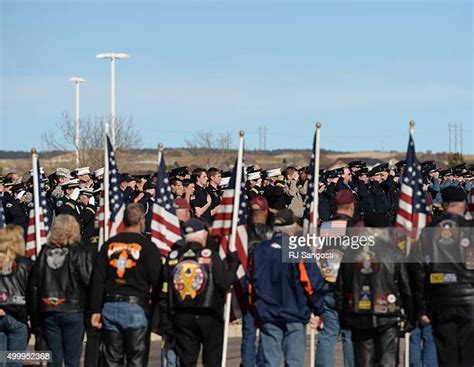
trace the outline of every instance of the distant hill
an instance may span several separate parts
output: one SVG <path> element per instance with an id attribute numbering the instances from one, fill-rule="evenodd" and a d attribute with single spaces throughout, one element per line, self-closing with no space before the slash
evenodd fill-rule
<path id="1" fill-rule="evenodd" d="M 188 166 L 192 168 L 200 166 L 208 168 L 213 166 L 223 169 L 228 169 L 234 164 L 237 152 L 235 150 L 219 151 L 200 149 L 169 148 L 164 150 L 164 155 L 168 168 L 179 166 Z M 277 149 L 269 151 L 257 151 L 251 150 L 245 152 L 245 161 L 247 165 L 253 164 L 265 169 L 281 167 L 282 168 L 291 165 L 298 167 L 309 165 L 311 153 L 310 149 Z M 370 167 L 382 162 L 395 162 L 405 158 L 406 152 L 380 152 L 376 151 L 358 152 L 339 152 L 322 150 L 320 163 L 322 168 L 332 168 L 344 166 L 352 160 L 364 160 Z M 117 151 L 117 163 L 120 171 L 134 174 L 155 171 L 157 164 L 157 151 L 152 149 Z M 18 151 L 0 151 L 0 169 L 5 173 L 12 169 L 20 173 L 28 171 L 31 167 L 31 153 Z M 45 169 L 46 173 L 51 173 L 58 167 L 75 168 L 75 152 L 53 151 L 55 152 L 39 152 L 41 164 Z M 420 152 L 416 154 L 420 161 L 434 160 L 442 169 L 448 165 L 449 153 L 440 153 Z M 90 166 L 91 170 L 103 166 L 103 152 L 99 150 L 92 153 L 82 161 L 81 166 Z M 464 155 L 465 160 L 470 163 L 474 163 L 474 155 Z"/>

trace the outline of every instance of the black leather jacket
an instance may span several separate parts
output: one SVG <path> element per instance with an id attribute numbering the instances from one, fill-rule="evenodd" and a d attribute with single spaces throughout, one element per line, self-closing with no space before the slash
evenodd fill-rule
<path id="1" fill-rule="evenodd" d="M 444 214 L 437 218 L 428 226 L 424 228 L 419 240 L 412 252 L 412 258 L 413 288 L 418 316 L 428 315 L 437 310 L 443 310 L 453 306 L 474 306 L 474 231 L 473 222 L 465 220 L 462 216 L 450 214 Z"/>
<path id="2" fill-rule="evenodd" d="M 348 328 L 374 328 L 397 323 L 402 316 L 402 308 L 406 319 L 411 324 L 408 329 L 414 324 L 414 316 L 412 298 L 408 273 L 405 257 L 397 246 L 376 237 L 374 246 L 369 247 L 370 260 L 364 256 L 362 248 L 355 250 L 349 249 L 345 252 L 338 276 L 335 291 L 336 306 L 341 314 L 341 325 Z"/>
<path id="3" fill-rule="evenodd" d="M 28 318 L 26 300 L 28 281 L 32 265 L 33 265 L 32 261 L 24 257 L 17 257 L 14 262 L 13 268 L 11 273 L 5 274 L 0 273 L 0 309 L 4 310 L 6 314 L 12 316 L 19 321 L 27 324 Z"/>
<path id="4" fill-rule="evenodd" d="M 62 312 L 80 312 L 84 311 L 86 302 L 87 290 L 89 285 L 92 268 L 92 258 L 90 253 L 83 244 L 77 243 L 77 244 L 61 248 L 51 247 L 47 245 L 43 247 L 33 268 L 32 279 L 30 288 L 33 313 L 53 311 Z"/>

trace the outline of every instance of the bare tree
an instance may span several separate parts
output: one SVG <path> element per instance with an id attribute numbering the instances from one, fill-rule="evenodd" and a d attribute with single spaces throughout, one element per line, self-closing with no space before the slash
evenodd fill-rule
<path id="1" fill-rule="evenodd" d="M 91 117 L 81 118 L 80 132 L 79 151 L 80 161 L 82 165 L 99 166 L 103 160 L 99 150 L 103 150 L 105 122 L 109 119 L 103 116 L 97 116 Z M 42 135 L 43 144 L 46 151 L 54 150 L 67 151 L 75 147 L 75 121 L 69 114 L 63 113 L 61 118 L 57 123 L 53 131 L 45 131 Z M 120 150 L 125 150 L 135 148 L 141 143 L 141 138 L 140 133 L 134 125 L 132 118 L 116 117 L 116 148 Z"/>
<path id="2" fill-rule="evenodd" d="M 190 150 L 193 155 L 205 155 L 206 159 L 206 165 L 208 166 L 212 163 L 213 165 L 224 164 L 222 165 L 229 164 L 229 153 L 233 148 L 233 135 L 229 132 L 227 132 L 216 135 L 211 130 L 201 130 L 194 133 L 192 139 L 185 139 L 186 147 Z"/>

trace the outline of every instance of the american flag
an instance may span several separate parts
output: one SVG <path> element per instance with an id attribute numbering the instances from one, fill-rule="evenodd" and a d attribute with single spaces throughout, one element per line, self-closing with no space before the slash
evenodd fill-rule
<path id="1" fill-rule="evenodd" d="M 174 204 L 174 198 L 172 194 L 168 178 L 166 172 L 166 167 L 164 158 L 162 155 L 159 163 L 155 198 L 152 215 L 151 226 L 151 239 L 156 245 L 163 256 L 167 256 L 175 244 L 182 239 L 179 220 L 176 214 L 176 210 Z"/>
<path id="2" fill-rule="evenodd" d="M 303 225 L 305 234 L 310 231 L 312 224 L 313 218 L 315 211 L 314 191 L 315 187 L 314 179 L 314 174 L 316 162 L 315 163 L 316 158 L 315 156 L 317 140 L 316 139 L 316 134 L 315 132 L 313 143 L 311 158 L 309 166 L 308 181 L 308 187 L 305 206 L 304 218 Z M 320 189 L 316 186 L 316 190 Z M 319 185 L 319 183 L 316 184 Z"/>
<path id="3" fill-rule="evenodd" d="M 34 199 L 32 202 L 32 206 L 29 212 L 29 216 L 26 240 L 25 255 L 35 260 L 37 253 L 37 240 L 40 246 L 39 247 L 45 244 L 47 239 L 47 235 L 49 231 L 51 219 L 49 215 L 45 191 L 40 172 L 40 166 L 38 157 L 35 153 L 32 158 L 36 160 L 37 171 L 33 170 L 31 175 L 36 175 L 32 182 L 38 182 L 38 189 L 34 188 L 33 193 L 37 192 L 39 196 L 39 206 L 37 209 L 34 205 Z M 39 210 L 40 214 L 39 213 L 40 239 L 36 238 L 35 210 Z"/>
<path id="4" fill-rule="evenodd" d="M 102 190 L 100 193 L 98 210 L 97 210 L 95 218 L 95 228 L 100 230 L 99 231 L 99 240 L 98 244 L 99 248 L 102 246 L 105 241 L 104 234 L 104 219 L 105 215 L 104 210 L 104 198 L 103 183 L 101 183 L 101 186 Z"/>
<path id="5" fill-rule="evenodd" d="M 108 222 L 109 234 L 109 238 L 119 233 L 123 230 L 124 226 L 123 218 L 126 205 L 123 196 L 123 194 L 119 186 L 120 180 L 116 162 L 114 149 L 109 136 L 107 134 L 107 151 L 108 163 L 109 183 L 109 192 L 104 194 L 104 199 L 109 201 L 109 210 L 110 210 Z"/>
<path id="6" fill-rule="evenodd" d="M 6 226 L 6 222 L 5 217 L 3 204 L 0 198 L 0 228 L 2 228 Z"/>
<path id="7" fill-rule="evenodd" d="M 321 223 L 320 236 L 325 236 L 332 237 L 343 236 L 346 234 L 347 224 L 347 220 L 332 220 Z"/>
<path id="8" fill-rule="evenodd" d="M 406 167 L 401 180 L 401 188 L 398 211 L 396 221 L 397 227 L 402 229 L 411 240 L 415 241 L 419 235 L 422 228 L 425 227 L 430 218 L 425 196 L 423 190 L 423 184 L 421 166 L 416 157 L 414 141 L 412 131 L 410 134 L 408 148 L 406 159 Z"/>
<path id="9" fill-rule="evenodd" d="M 229 248 L 229 244 L 232 227 L 232 221 L 234 198 L 236 189 L 237 163 L 236 163 L 229 182 L 228 188 L 224 191 L 220 205 L 214 219 L 211 231 L 211 235 L 219 239 L 220 243 L 219 251 L 221 258 L 225 258 Z M 248 207 L 247 198 L 245 192 L 245 183 L 244 170 L 242 167 L 242 172 L 240 186 L 240 195 L 238 203 L 239 207 L 238 214 L 238 222 L 237 222 L 235 246 L 239 256 L 241 264 L 237 272 L 238 277 L 241 278 L 245 275 L 247 265 L 248 235 L 247 231 L 248 221 Z"/>

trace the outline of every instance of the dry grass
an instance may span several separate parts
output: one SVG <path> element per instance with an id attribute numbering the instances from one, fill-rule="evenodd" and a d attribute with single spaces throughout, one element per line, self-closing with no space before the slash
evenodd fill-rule
<path id="1" fill-rule="evenodd" d="M 193 152 L 183 149 L 176 149 L 165 152 L 165 159 L 169 168 L 177 165 L 195 167 L 201 166 L 206 167 L 215 166 L 227 170 L 235 161 L 237 152 L 217 153 L 205 153 Z M 255 164 L 265 169 L 294 165 L 298 167 L 308 165 L 311 152 L 307 151 L 284 151 L 277 154 L 247 151 L 245 158 L 246 164 Z M 126 152 L 118 151 L 117 156 L 117 161 L 120 171 L 135 174 L 156 171 L 157 153 L 146 153 L 134 151 Z M 398 160 L 404 159 L 405 153 L 373 152 L 350 152 L 348 153 L 333 153 L 321 155 L 321 168 L 328 168 L 341 165 L 355 159 L 388 161 L 392 159 Z M 75 157 L 73 153 L 58 155 L 48 159 L 40 157 L 41 164 L 45 169 L 46 174 L 52 173 L 57 167 L 75 168 Z M 0 165 L 5 173 L 11 170 L 15 170 L 20 173 L 27 172 L 31 167 L 31 159 L 0 159 Z M 434 154 L 428 154 L 418 153 L 419 161 L 435 160 L 440 167 L 445 167 L 448 162 L 448 155 L 444 153 Z M 103 151 L 97 151 L 90 155 L 88 162 L 82 165 L 91 165 L 91 170 L 99 168 L 103 161 Z M 464 155 L 467 162 L 474 163 L 474 155 Z"/>

